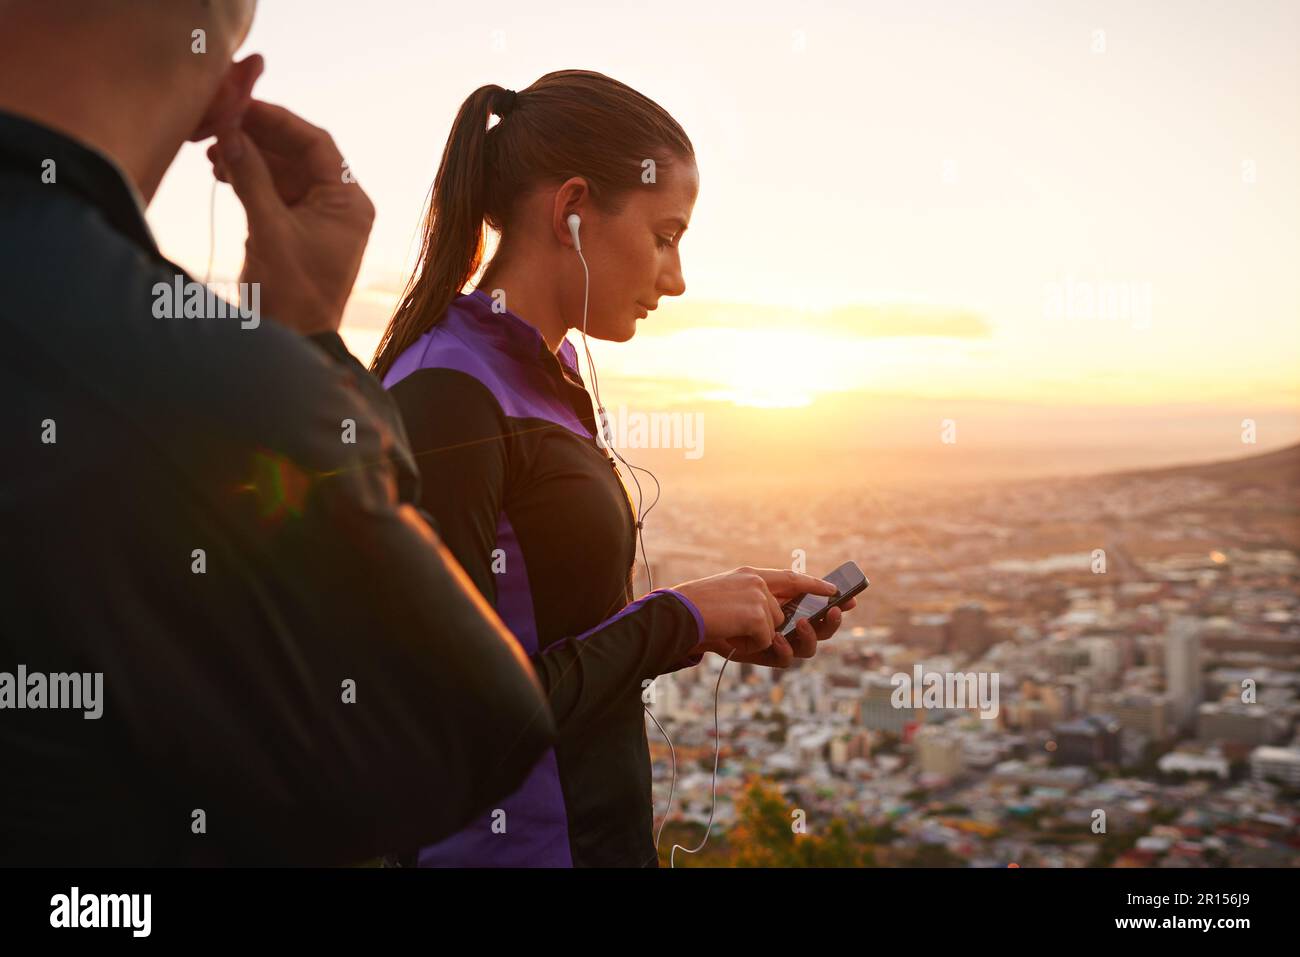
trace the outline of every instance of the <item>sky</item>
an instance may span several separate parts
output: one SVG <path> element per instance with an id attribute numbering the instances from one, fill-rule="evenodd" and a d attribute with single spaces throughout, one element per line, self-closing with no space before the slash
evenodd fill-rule
<path id="1" fill-rule="evenodd" d="M 931 410 L 987 416 L 988 433 L 1042 444 L 1075 436 L 1147 447 L 1177 433 L 1192 457 L 1239 452 L 1242 419 L 1260 422 L 1260 447 L 1300 440 L 1300 4 L 1292 2 L 1026 2 L 680 3 L 445 4 L 395 1 L 279 0 L 263 3 L 245 48 L 268 59 L 258 96 L 285 104 L 331 132 L 379 213 L 342 333 L 367 360 L 415 258 L 420 217 L 452 119 L 464 98 L 484 82 L 520 89 L 550 70 L 585 67 L 612 75 L 655 99 L 679 120 L 696 146 L 702 192 L 681 247 L 687 293 L 660 306 L 628 344 L 592 344 L 607 404 L 806 410 L 803 429 L 842 437 L 859 421 L 892 409 L 895 423 L 916 417 L 918 444 L 938 434 Z M 149 211 L 163 251 L 202 276 L 209 255 L 209 168 L 201 146 L 187 145 Z M 237 275 L 244 236 L 243 213 L 224 185 L 216 204 L 215 277 Z"/>

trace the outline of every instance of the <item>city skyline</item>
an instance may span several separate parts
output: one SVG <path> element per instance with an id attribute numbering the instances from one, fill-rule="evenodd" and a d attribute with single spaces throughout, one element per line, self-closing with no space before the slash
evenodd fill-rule
<path id="1" fill-rule="evenodd" d="M 684 580 L 733 563 L 799 563 L 814 573 L 854 558 L 873 582 L 836 636 L 787 673 L 731 666 L 717 679 L 720 660 L 657 680 L 652 710 L 676 744 L 676 796 L 664 843 L 696 847 L 712 814 L 712 838 L 700 859 L 677 854 L 675 866 L 1292 867 L 1300 862 L 1294 839 L 1300 782 L 1300 600 L 1294 489 L 1300 470 L 1300 447 L 1248 459 L 1181 469 L 967 487 L 963 490 L 859 489 L 847 521 L 843 497 L 822 492 L 799 500 L 787 489 L 717 488 L 677 502 L 647 530 L 656 582 Z M 942 699 L 938 708 L 895 699 L 896 678 L 919 670 L 951 680 L 983 675 L 998 692 L 996 709 L 980 713 L 981 702 Z M 647 725 L 655 764 L 656 813 L 663 813 L 674 759 L 654 725 Z M 712 799 L 714 687 L 721 687 L 717 808 Z M 794 813 L 802 823 L 794 840 L 782 839 Z"/>

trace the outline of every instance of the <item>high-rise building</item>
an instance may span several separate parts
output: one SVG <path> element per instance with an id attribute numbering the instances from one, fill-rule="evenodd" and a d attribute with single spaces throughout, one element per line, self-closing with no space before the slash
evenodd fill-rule
<path id="1" fill-rule="evenodd" d="M 898 708 L 893 706 L 894 685 L 889 679 L 878 675 L 872 675 L 864 683 L 861 714 L 862 726 L 870 730 L 890 732 L 901 735 L 906 725 L 919 720 L 917 710 L 910 707 Z"/>
<path id="2" fill-rule="evenodd" d="M 1088 653 L 1090 675 L 1096 688 L 1108 690 L 1115 687 L 1122 672 L 1123 664 L 1121 647 L 1112 637 L 1104 635 L 1089 635 L 1080 639 L 1079 643 Z"/>
<path id="3" fill-rule="evenodd" d="M 983 605 L 977 602 L 971 602 L 960 606 L 953 611 L 949 624 L 948 649 L 967 653 L 973 656 L 983 654 L 988 648 L 991 642 L 991 633 L 987 624 L 988 615 Z"/>
<path id="4" fill-rule="evenodd" d="M 918 767 L 922 773 L 932 774 L 948 778 L 954 778 L 961 774 L 964 769 L 963 748 L 960 738 L 948 730 L 933 726 L 927 726 L 918 730 L 912 741 L 916 749 Z"/>
<path id="5" fill-rule="evenodd" d="M 1181 730 L 1190 724 L 1201 701 L 1202 693 L 1199 630 L 1195 619 L 1180 615 L 1170 623 L 1165 635 L 1165 669 L 1166 695 L 1170 702 L 1175 726 Z"/>

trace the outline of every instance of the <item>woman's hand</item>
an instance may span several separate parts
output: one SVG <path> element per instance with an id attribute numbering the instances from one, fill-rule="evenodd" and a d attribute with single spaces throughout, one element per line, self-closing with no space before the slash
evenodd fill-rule
<path id="1" fill-rule="evenodd" d="M 815 652 L 818 638 L 832 635 L 840 622 L 839 612 L 833 609 L 821 629 L 815 630 L 806 622 L 799 623 L 794 646 L 775 631 L 784 618 L 781 602 L 806 593 L 828 596 L 835 594 L 837 588 L 831 582 L 783 569 L 758 569 L 745 566 L 729 572 L 675 586 L 675 590 L 687 597 L 699 610 L 705 626 L 704 640 L 692 650 L 695 654 L 711 651 L 734 660 L 777 667 L 787 667 L 796 655 L 810 658 Z"/>
<path id="2" fill-rule="evenodd" d="M 772 645 L 758 654 L 736 654 L 732 660 L 778 668 L 787 668 L 795 658 L 810 658 L 815 655 L 818 642 L 832 637 L 842 623 L 842 611 L 848 611 L 856 606 L 856 598 L 850 598 L 841 606 L 833 606 L 819 626 L 814 627 L 807 618 L 797 621 L 794 633 L 789 636 L 789 641 L 779 635 L 775 636 Z"/>

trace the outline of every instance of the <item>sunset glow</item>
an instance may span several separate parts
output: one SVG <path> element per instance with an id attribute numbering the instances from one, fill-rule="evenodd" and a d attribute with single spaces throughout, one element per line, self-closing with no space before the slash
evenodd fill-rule
<path id="1" fill-rule="evenodd" d="M 1183 438 L 1195 433 L 1206 450 L 1231 441 L 1244 418 L 1268 422 L 1258 441 L 1272 448 L 1300 438 L 1300 235 L 1300 135 L 1285 102 L 1300 83 L 1294 44 L 1300 14 L 1291 3 L 1260 3 L 1250 17 L 1209 9 L 1174 33 L 1154 11 L 1121 3 L 1043 7 L 1003 1 L 977 18 L 956 3 L 882 3 L 866 8 L 793 10 L 776 4 L 660 5 L 654 11 L 599 9 L 563 22 L 535 18 L 522 3 L 463 10 L 451 21 L 418 4 L 383 4 L 359 20 L 342 0 L 329 0 L 311 45 L 293 34 L 294 17 L 259 17 L 245 49 L 269 54 L 259 96 L 285 102 L 330 129 L 380 212 L 342 334 L 368 360 L 413 263 L 423 205 L 456 108 L 478 84 L 495 81 L 521 89 L 546 71 L 575 65 L 608 72 L 657 99 L 680 120 L 696 145 L 702 190 L 682 251 L 687 293 L 662 304 L 628 344 L 592 343 L 608 403 L 800 410 L 824 418 L 832 401 L 870 411 L 879 396 L 949 402 L 957 415 L 979 400 L 1053 410 L 1122 409 L 1116 440 L 1149 445 L 1158 407 L 1188 409 Z M 165 252 L 193 270 L 206 263 L 208 166 L 199 147 L 187 147 L 149 212 Z M 243 213 L 224 187 L 217 200 L 216 275 L 233 279 L 242 257 Z M 349 70 L 360 50 L 386 49 L 384 69 Z M 556 48 L 589 51 L 580 64 L 554 58 Z M 1069 443 L 1074 424 L 1053 433 Z"/>

